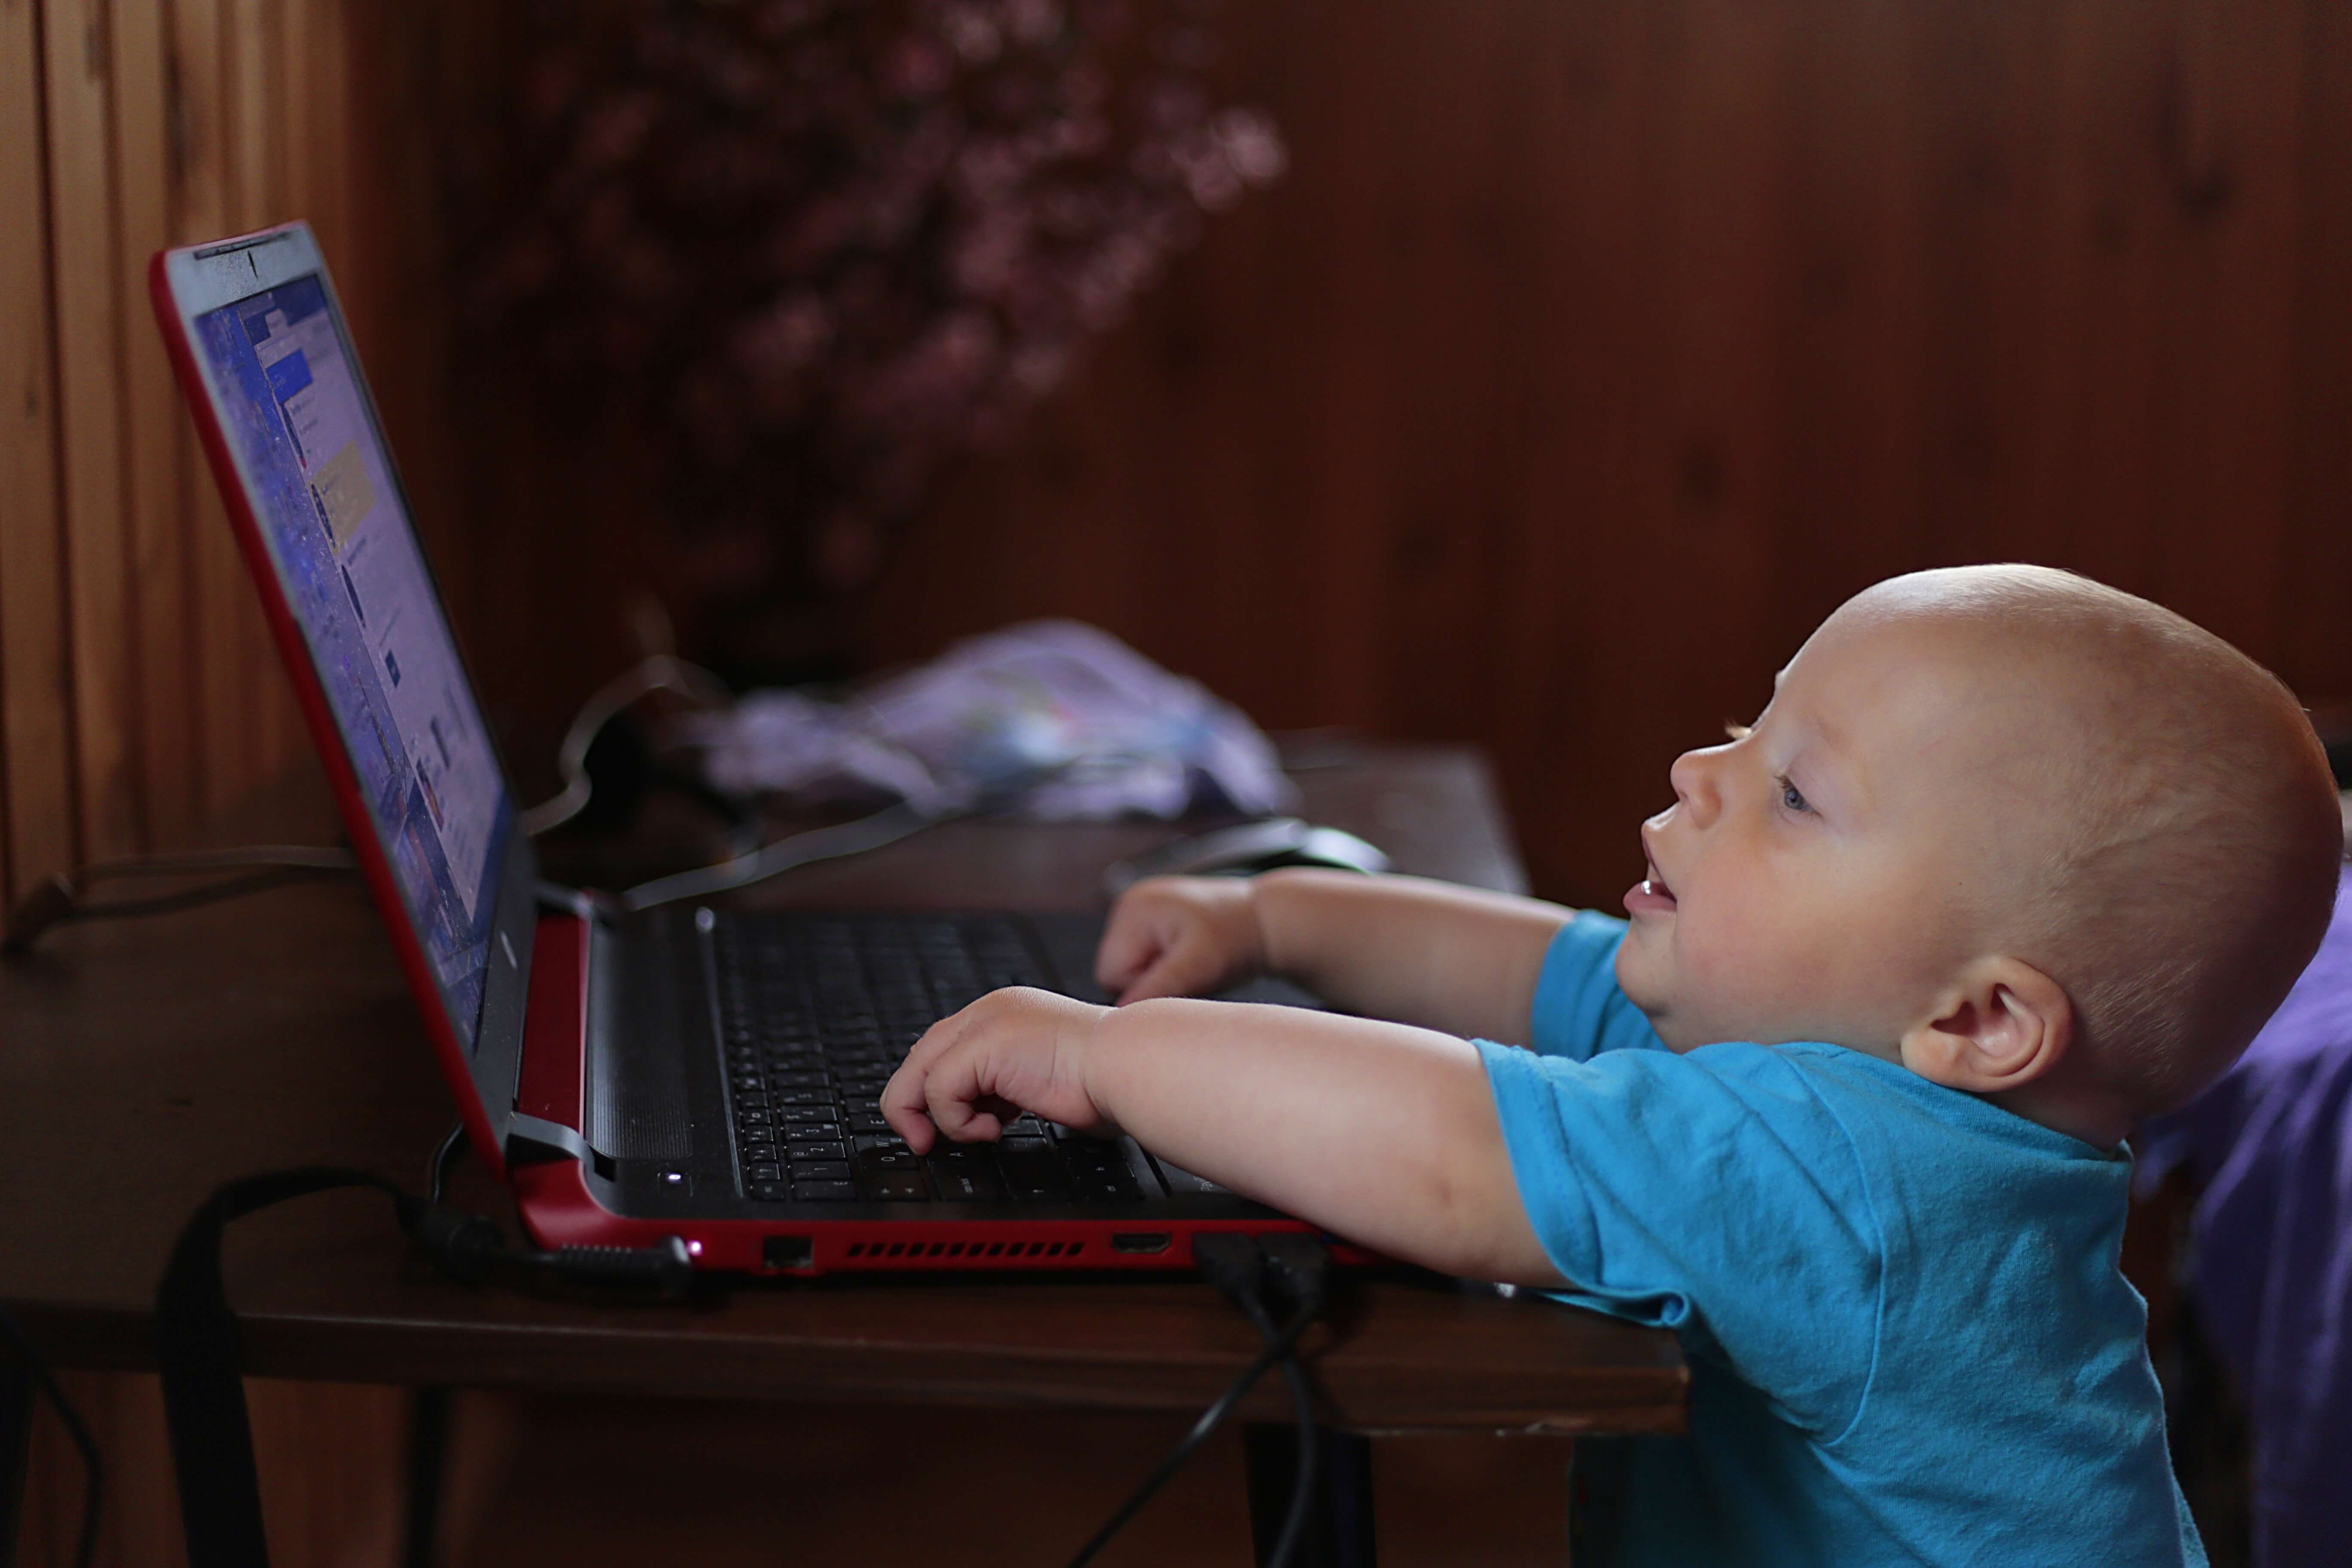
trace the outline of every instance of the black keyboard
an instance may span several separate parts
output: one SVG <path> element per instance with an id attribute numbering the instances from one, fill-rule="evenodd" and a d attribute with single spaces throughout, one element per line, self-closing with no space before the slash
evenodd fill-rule
<path id="1" fill-rule="evenodd" d="M 987 917 L 849 917 L 721 915 L 712 930 L 719 1018 L 743 1192 L 760 1201 L 809 1203 L 911 1201 L 1055 1203 L 1140 1201 L 1146 1196 L 1119 1143 L 1076 1135 L 1024 1114 L 993 1144 L 940 1145 L 928 1156 L 917 1156 L 879 1114 L 878 1095 L 908 1050 L 930 1025 L 995 988 L 1046 984 L 1021 931 L 1009 920 Z"/>

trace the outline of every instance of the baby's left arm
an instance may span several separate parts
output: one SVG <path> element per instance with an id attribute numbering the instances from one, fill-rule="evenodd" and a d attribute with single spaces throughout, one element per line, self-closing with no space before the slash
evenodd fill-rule
<path id="1" fill-rule="evenodd" d="M 1418 1027 L 1286 1007 L 1179 999 L 1151 1000 L 1112 1010 L 1034 990 L 997 991 L 929 1030 L 882 1094 L 883 1114 L 919 1153 L 942 1134 L 959 1142 L 995 1138 L 1014 1107 L 1083 1131 L 1124 1131 L 1180 1166 L 1385 1254 L 1451 1273 L 1532 1285 L 1559 1282 L 1524 1212 L 1482 1061 L 1469 1042 Z"/>

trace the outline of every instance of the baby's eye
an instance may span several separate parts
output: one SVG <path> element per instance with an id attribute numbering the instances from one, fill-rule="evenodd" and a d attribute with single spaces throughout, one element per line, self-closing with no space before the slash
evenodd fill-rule
<path id="1" fill-rule="evenodd" d="M 1811 810 L 1809 805 L 1801 790 L 1784 776 L 1779 779 L 1781 805 L 1788 810 L 1798 813 L 1803 813 Z"/>

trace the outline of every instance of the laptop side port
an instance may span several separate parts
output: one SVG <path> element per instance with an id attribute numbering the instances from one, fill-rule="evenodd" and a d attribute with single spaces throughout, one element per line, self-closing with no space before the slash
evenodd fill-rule
<path id="1" fill-rule="evenodd" d="M 770 1269 L 791 1269 L 809 1267 L 813 1260 L 814 1251 L 813 1239 L 810 1236 L 777 1235 L 762 1238 L 761 1259 L 764 1268 Z"/>
<path id="2" fill-rule="evenodd" d="M 1113 1233 L 1110 1240 L 1112 1250 L 1124 1254 L 1147 1255 L 1166 1252 L 1172 1239 L 1169 1233 L 1156 1232 Z"/>

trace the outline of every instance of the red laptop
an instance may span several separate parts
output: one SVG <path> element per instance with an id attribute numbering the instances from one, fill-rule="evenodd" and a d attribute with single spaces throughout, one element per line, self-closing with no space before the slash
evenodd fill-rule
<path id="1" fill-rule="evenodd" d="M 452 635 L 321 258 L 308 226 L 297 225 L 156 256 L 150 274 L 153 303 L 268 616 L 359 857 L 477 1153 L 511 1189 L 540 1246 L 645 1246 L 677 1237 L 700 1268 L 770 1273 L 848 1269 L 1188 1267 L 1197 1232 L 1301 1230 L 1300 1224 L 1157 1160 L 1131 1141 L 1098 1141 L 1024 1117 L 999 1142 L 915 1156 L 879 1118 L 876 1097 L 907 1049 L 928 1025 L 996 986 L 1029 984 L 1088 996 L 1097 916 L 751 913 L 686 902 L 634 913 L 545 885 Z"/>

